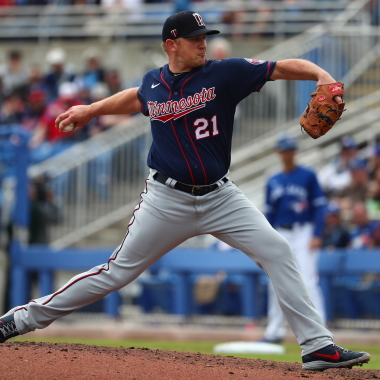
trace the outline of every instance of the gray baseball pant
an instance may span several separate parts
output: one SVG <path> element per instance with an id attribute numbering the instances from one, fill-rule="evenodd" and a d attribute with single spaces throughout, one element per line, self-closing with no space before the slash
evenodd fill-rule
<path id="1" fill-rule="evenodd" d="M 282 310 L 302 349 L 302 355 L 308 354 L 332 343 L 333 336 L 323 325 L 320 317 L 311 301 L 288 243 L 279 233 L 274 230 L 263 215 L 232 182 L 227 182 L 212 192 L 202 196 L 195 196 L 169 187 L 154 180 L 153 176 L 156 171 L 152 169 L 139 203 L 135 209 L 129 225 L 127 234 L 108 262 L 76 276 L 55 293 L 32 301 L 25 305 L 15 309 L 14 315 L 16 326 L 21 334 L 44 328 L 60 317 L 67 315 L 125 286 L 135 279 L 155 261 L 187 239 L 197 235 L 210 234 L 245 253 L 267 273 L 272 282 Z"/>

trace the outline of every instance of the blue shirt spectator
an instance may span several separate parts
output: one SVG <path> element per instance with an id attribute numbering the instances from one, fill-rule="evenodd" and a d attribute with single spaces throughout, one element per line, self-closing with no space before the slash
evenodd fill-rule
<path id="1" fill-rule="evenodd" d="M 330 202 L 327 207 L 326 211 L 325 226 L 322 237 L 322 248 L 346 248 L 349 246 L 351 238 L 350 236 L 350 232 L 346 226 L 342 222 L 341 215 L 341 211 L 338 204 L 334 202 Z"/>

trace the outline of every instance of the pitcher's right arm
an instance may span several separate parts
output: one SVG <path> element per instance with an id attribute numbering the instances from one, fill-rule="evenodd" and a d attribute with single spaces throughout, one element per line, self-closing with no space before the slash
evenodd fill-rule
<path id="1" fill-rule="evenodd" d="M 89 105 L 80 105 L 72 107 L 68 110 L 58 116 L 55 122 L 56 127 L 61 131 L 70 124 L 74 123 L 75 128 L 81 127 L 87 124 L 92 118 L 103 115 L 111 115 L 130 114 L 139 112 L 141 108 L 141 104 L 137 96 L 138 87 L 134 87 L 120 92 L 112 96 L 91 104 Z"/>

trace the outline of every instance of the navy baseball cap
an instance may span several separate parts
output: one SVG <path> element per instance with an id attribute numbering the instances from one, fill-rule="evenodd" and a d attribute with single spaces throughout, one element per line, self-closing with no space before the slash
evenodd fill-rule
<path id="1" fill-rule="evenodd" d="M 287 135 L 283 135 L 277 140 L 276 147 L 278 151 L 284 151 L 293 150 L 297 149 L 298 145 L 296 139 L 295 140 L 292 136 L 285 134 Z"/>
<path id="2" fill-rule="evenodd" d="M 164 43 L 168 38 L 173 40 L 182 37 L 187 38 L 195 37 L 204 34 L 211 35 L 221 33 L 217 30 L 207 29 L 202 19 L 201 15 L 195 12 L 191 11 L 182 11 L 174 14 L 168 18 L 166 20 L 163 27 L 162 34 L 162 39 Z"/>

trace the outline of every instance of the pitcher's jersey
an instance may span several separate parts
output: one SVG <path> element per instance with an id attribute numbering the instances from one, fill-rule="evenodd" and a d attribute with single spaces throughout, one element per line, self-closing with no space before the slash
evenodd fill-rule
<path id="1" fill-rule="evenodd" d="M 252 92 L 258 92 L 270 77 L 275 67 L 276 62 L 238 58 L 232 58 L 218 61 L 208 60 L 204 65 L 189 72 L 178 75 L 172 74 L 166 65 L 161 68 L 151 70 L 145 74 L 142 84 L 138 91 L 138 97 L 142 105 L 141 113 L 150 117 L 153 140 L 147 160 L 148 166 L 182 183 L 200 185 L 206 185 L 216 182 L 228 172 L 231 158 L 231 143 L 235 110 L 238 103 Z"/>
<path id="2" fill-rule="evenodd" d="M 297 166 L 294 170 L 288 173 L 281 172 L 269 178 L 266 188 L 266 205 L 265 215 L 272 226 L 276 228 L 282 225 L 293 225 L 296 223 L 307 223 L 309 222 L 314 224 L 314 236 L 321 236 L 324 225 L 325 212 L 326 206 L 326 198 L 319 184 L 315 173 L 311 170 L 301 166 Z"/>

